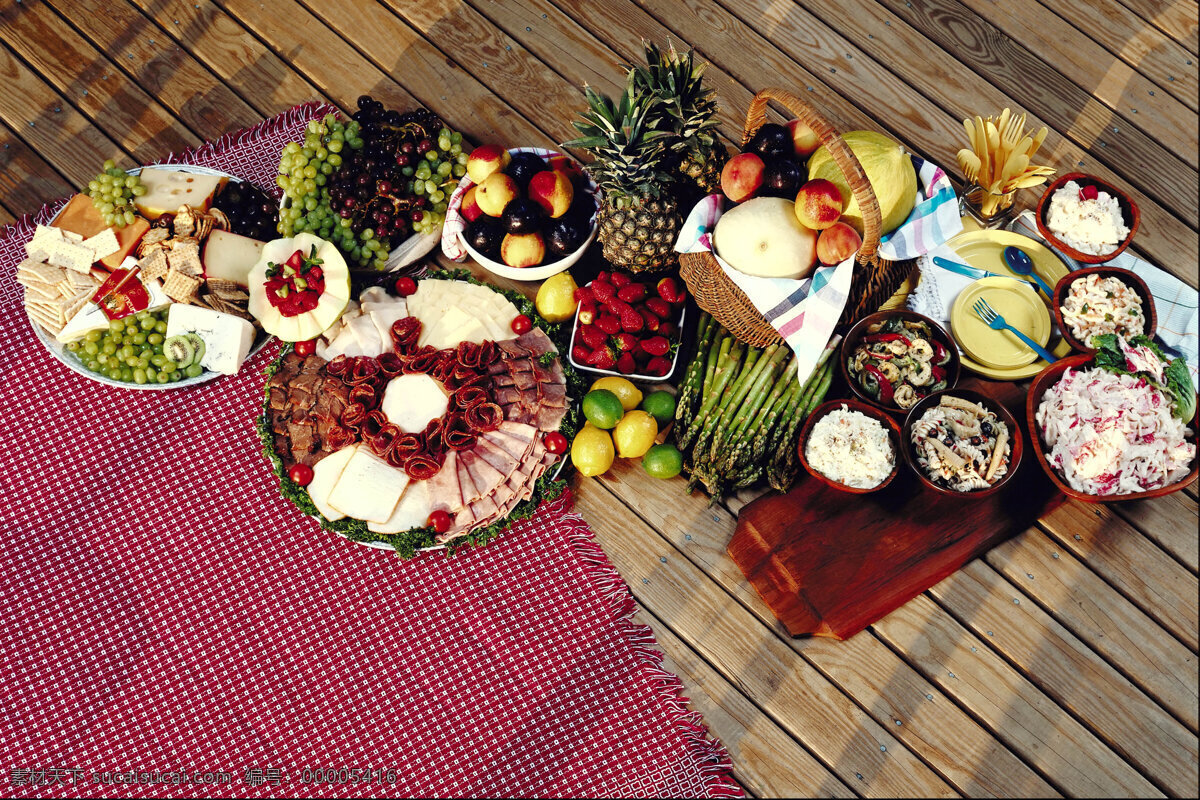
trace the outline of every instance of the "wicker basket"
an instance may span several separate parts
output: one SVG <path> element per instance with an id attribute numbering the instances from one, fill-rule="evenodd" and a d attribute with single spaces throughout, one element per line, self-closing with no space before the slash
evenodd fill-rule
<path id="1" fill-rule="evenodd" d="M 846 177 L 863 215 L 864 227 L 862 246 L 858 253 L 849 297 L 836 329 L 843 331 L 863 317 L 879 309 L 899 290 L 915 267 L 915 261 L 894 262 L 881 258 L 877 251 L 880 242 L 882 219 L 877 199 L 861 165 L 849 147 L 824 117 L 797 96 L 782 89 L 768 88 L 757 93 L 750 104 L 742 141 L 743 147 L 765 121 L 768 101 L 777 101 L 810 126 Z M 751 345 L 762 347 L 782 339 L 777 332 L 722 269 L 711 252 L 680 254 L 680 274 L 699 305 L 739 339 Z"/>

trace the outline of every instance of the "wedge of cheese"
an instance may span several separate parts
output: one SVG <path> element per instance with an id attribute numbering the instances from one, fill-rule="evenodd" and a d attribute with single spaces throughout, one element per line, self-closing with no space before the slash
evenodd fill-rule
<path id="1" fill-rule="evenodd" d="M 330 521 L 344 518 L 346 514 L 329 505 L 329 496 L 359 445 L 350 445 L 327 456 L 313 466 L 313 477 L 307 488 L 310 498 L 323 516 Z"/>
<path id="2" fill-rule="evenodd" d="M 152 221 L 167 213 L 174 213 L 185 204 L 201 210 L 208 210 L 215 192 L 229 180 L 220 176 L 194 174 L 170 169 L 148 167 L 141 170 L 140 177 L 147 190 L 142 196 L 135 198 L 134 202 L 139 214 Z"/>
<path id="3" fill-rule="evenodd" d="M 82 193 L 73 197 L 54 220 L 53 225 L 61 230 L 79 235 L 85 239 L 91 239 L 109 228 L 93 205 L 90 197 Z M 99 259 L 100 263 L 111 270 L 117 268 L 132 251 L 150 226 L 146 220 L 139 217 L 132 223 L 120 228 L 111 228 L 118 243 L 118 249 Z"/>
<path id="4" fill-rule="evenodd" d="M 370 522 L 385 523 L 389 520 L 399 500 L 409 483 L 409 476 L 402 470 L 391 466 L 385 461 L 372 453 L 368 447 L 359 446 L 349 459 L 328 498 L 329 506 L 345 515 Z"/>
<path id="5" fill-rule="evenodd" d="M 410 482 L 389 519 L 383 523 L 368 522 L 368 529 L 377 533 L 397 533 L 426 526 L 432 507 L 428 480 Z"/>
<path id="6" fill-rule="evenodd" d="M 248 355 L 255 337 L 254 327 L 248 320 L 204 307 L 175 303 L 169 307 L 167 323 L 167 337 L 190 332 L 198 335 L 205 342 L 205 350 L 200 366 L 212 371 L 231 376 L 238 372 Z"/>
<path id="7" fill-rule="evenodd" d="M 227 280 L 232 281 L 244 287 L 248 286 L 248 275 L 261 256 L 264 243 L 247 237 L 221 230 L 212 230 L 206 240 L 202 256 L 205 279 Z"/>
<path id="8" fill-rule="evenodd" d="M 449 398 L 439 381 L 424 374 L 401 374 L 390 380 L 386 386 L 380 408 L 386 418 L 405 432 L 412 433 L 423 431 L 430 421 L 445 415 L 449 404 Z"/>

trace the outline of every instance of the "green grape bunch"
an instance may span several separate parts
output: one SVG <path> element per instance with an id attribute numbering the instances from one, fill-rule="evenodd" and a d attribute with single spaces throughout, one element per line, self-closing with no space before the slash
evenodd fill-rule
<path id="1" fill-rule="evenodd" d="M 103 171 L 88 183 L 87 192 L 106 225 L 120 228 L 133 223 L 137 215 L 134 198 L 142 196 L 146 193 L 147 189 L 138 176 L 129 174 L 111 159 L 104 161 Z"/>

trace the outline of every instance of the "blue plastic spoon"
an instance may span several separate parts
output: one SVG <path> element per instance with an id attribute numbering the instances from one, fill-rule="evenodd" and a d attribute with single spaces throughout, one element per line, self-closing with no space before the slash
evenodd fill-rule
<path id="1" fill-rule="evenodd" d="M 1034 271 L 1034 266 L 1028 254 L 1014 246 L 1006 246 L 1003 252 L 1005 260 L 1011 270 L 1018 274 L 1031 277 L 1048 298 L 1053 296 L 1053 289 L 1044 282 Z"/>

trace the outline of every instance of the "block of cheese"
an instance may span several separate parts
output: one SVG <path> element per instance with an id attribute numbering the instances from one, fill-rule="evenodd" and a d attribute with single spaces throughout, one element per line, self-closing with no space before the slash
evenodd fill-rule
<path id="1" fill-rule="evenodd" d="M 195 174 L 168 169 L 148 167 L 141 171 L 140 178 L 146 189 L 145 194 L 133 200 L 140 215 L 153 220 L 166 213 L 174 214 L 183 204 L 202 210 L 208 210 L 215 192 L 228 181 L 226 177 Z"/>
<path id="2" fill-rule="evenodd" d="M 207 237 L 202 256 L 205 278 L 232 281 L 244 287 L 248 286 L 247 278 L 251 269 L 258 261 L 261 255 L 264 243 L 247 237 L 221 230 L 213 230 Z"/>
<path id="3" fill-rule="evenodd" d="M 93 205 L 90 197 L 82 193 L 73 197 L 54 220 L 53 225 L 61 230 L 79 235 L 86 239 L 92 238 L 109 228 Z M 133 250 L 150 226 L 146 220 L 139 217 L 132 223 L 120 228 L 112 228 L 118 243 L 118 249 L 110 254 L 101 258 L 100 263 L 110 269 L 116 269 Z"/>
<path id="4" fill-rule="evenodd" d="M 205 344 L 205 352 L 200 364 L 206 369 L 226 375 L 236 374 L 247 357 L 254 339 L 254 327 L 248 320 L 203 307 L 174 303 L 169 309 L 167 323 L 167 337 L 188 332 L 198 334 Z"/>
<path id="5" fill-rule="evenodd" d="M 401 374 L 390 380 L 386 387 L 380 408 L 386 418 L 405 432 L 416 433 L 424 430 L 429 422 L 444 415 L 449 407 L 449 399 L 441 383 L 426 374 Z"/>
<path id="6" fill-rule="evenodd" d="M 387 462 L 372 453 L 368 447 L 358 446 L 350 458 L 328 498 L 329 506 L 351 517 L 377 523 L 386 523 L 390 518 L 399 500 L 409 483 L 409 476 L 401 469 L 390 466 Z"/>
<path id="7" fill-rule="evenodd" d="M 329 506 L 329 497 L 358 445 L 350 445 L 323 458 L 313 466 L 313 478 L 306 488 L 315 506 L 327 520 L 334 521 L 345 517 L 344 513 Z"/>

